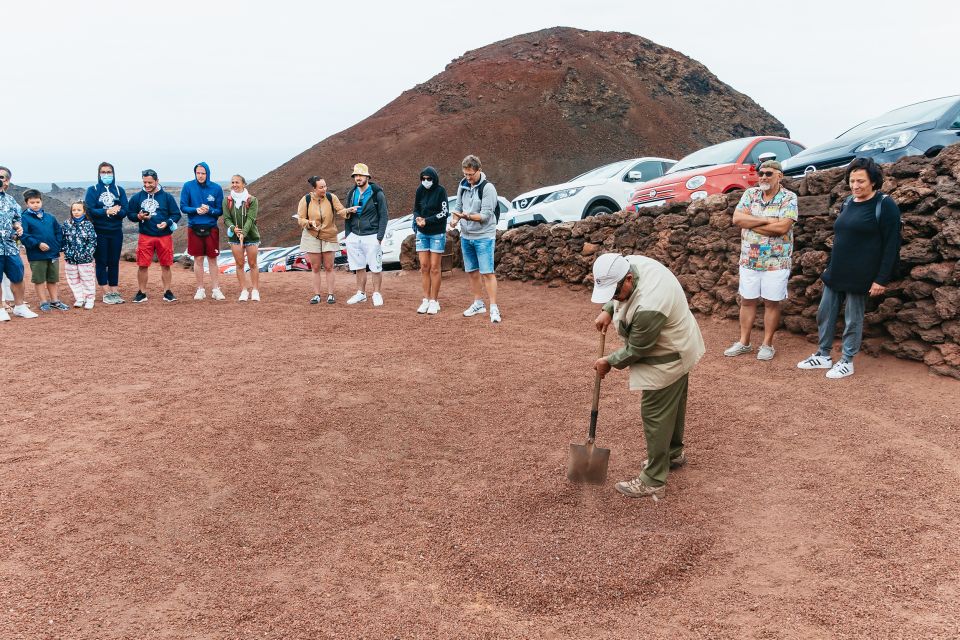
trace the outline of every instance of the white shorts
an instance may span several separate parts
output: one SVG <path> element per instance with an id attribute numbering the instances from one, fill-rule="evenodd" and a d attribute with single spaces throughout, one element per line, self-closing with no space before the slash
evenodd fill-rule
<path id="1" fill-rule="evenodd" d="M 345 241 L 349 269 L 353 271 L 364 269 L 377 273 L 382 271 L 382 249 L 376 235 L 360 236 L 352 232 Z"/>
<path id="2" fill-rule="evenodd" d="M 783 269 L 772 271 L 758 271 L 739 266 L 739 293 L 742 298 L 751 300 L 759 298 L 773 302 L 784 300 L 789 296 L 787 286 L 790 274 L 790 269 Z"/>

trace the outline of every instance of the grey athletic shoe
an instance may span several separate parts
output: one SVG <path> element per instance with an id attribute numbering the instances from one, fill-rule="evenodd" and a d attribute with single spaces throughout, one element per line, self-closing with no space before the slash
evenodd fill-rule
<path id="1" fill-rule="evenodd" d="M 757 355 L 757 359 L 763 361 L 767 361 L 772 360 L 775 354 L 775 350 L 772 346 L 766 345 L 761 345 L 758 351 Z"/>
<path id="2" fill-rule="evenodd" d="M 753 347 L 750 345 L 745 345 L 738 341 L 730 347 L 724 351 L 724 356 L 733 357 L 748 353 L 753 351 Z"/>
<path id="3" fill-rule="evenodd" d="M 615 489 L 622 494 L 628 497 L 638 498 L 641 497 L 652 497 L 655 502 L 665 497 L 665 485 L 654 487 L 647 485 L 641 480 L 641 475 L 631 480 L 619 482 L 615 484 Z"/>

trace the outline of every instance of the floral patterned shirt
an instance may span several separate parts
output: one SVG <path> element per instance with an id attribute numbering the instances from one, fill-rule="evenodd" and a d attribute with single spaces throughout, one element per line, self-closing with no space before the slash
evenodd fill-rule
<path id="1" fill-rule="evenodd" d="M 767 236 L 750 229 L 742 229 L 741 240 L 740 266 L 757 271 L 773 271 L 785 269 L 789 270 L 792 266 L 793 232 L 792 228 L 783 236 Z M 798 202 L 796 194 L 783 188 L 768 201 L 762 199 L 762 190 L 757 186 L 745 191 L 737 207 L 738 210 L 746 209 L 750 215 L 778 219 L 786 218 L 794 221 L 798 219 Z"/>
<path id="2" fill-rule="evenodd" d="M 15 241 L 15 232 L 12 225 L 21 223 L 22 211 L 13 196 L 3 191 L 0 195 L 0 255 L 8 256 L 19 255 L 19 248 Z"/>

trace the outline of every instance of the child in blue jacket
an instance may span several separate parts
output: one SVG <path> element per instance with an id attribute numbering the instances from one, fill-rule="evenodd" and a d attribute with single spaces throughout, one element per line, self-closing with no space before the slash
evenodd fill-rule
<path id="1" fill-rule="evenodd" d="M 42 207 L 42 197 L 39 191 L 30 188 L 22 194 L 27 207 L 22 216 L 23 235 L 20 240 L 26 248 L 31 271 L 31 281 L 35 286 L 36 293 L 41 302 L 40 311 L 49 312 L 54 309 L 66 312 L 70 308 L 61 301 L 58 293 L 59 273 L 59 258 L 63 237 L 62 228 L 54 216 L 45 212 Z"/>

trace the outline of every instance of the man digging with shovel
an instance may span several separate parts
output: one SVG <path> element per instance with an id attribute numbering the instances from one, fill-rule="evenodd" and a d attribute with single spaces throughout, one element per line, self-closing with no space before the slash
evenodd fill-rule
<path id="1" fill-rule="evenodd" d="M 653 497 L 655 501 L 665 496 L 665 485 L 669 470 L 686 464 L 683 441 L 689 372 L 706 351 L 698 325 L 688 307 L 685 294 L 677 278 L 663 265 L 649 257 L 608 253 L 597 257 L 593 269 L 595 284 L 591 301 L 605 305 L 595 321 L 597 330 L 605 333 L 612 321 L 625 344 L 622 348 L 595 361 L 593 368 L 601 379 L 613 368 L 630 368 L 629 389 L 642 391 L 641 410 L 647 453 L 641 472 L 636 478 L 616 483 L 616 490 L 629 497 Z"/>

